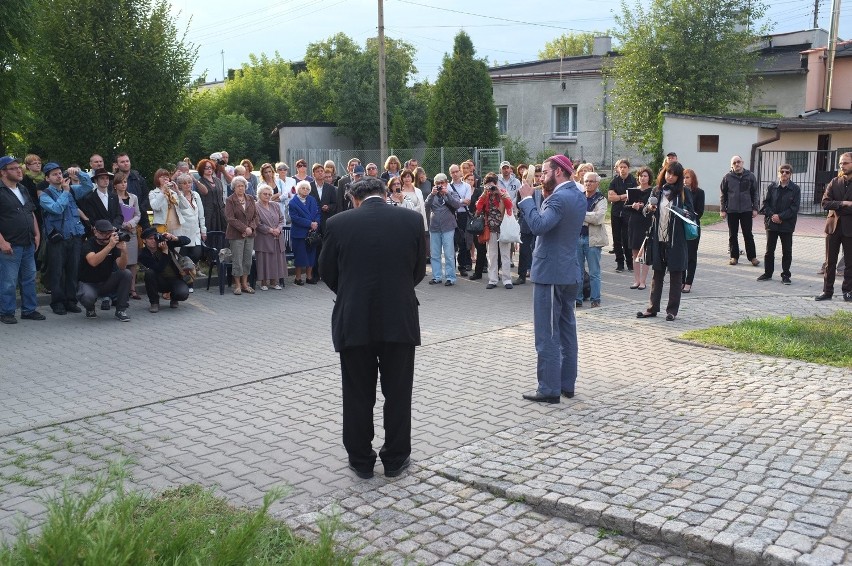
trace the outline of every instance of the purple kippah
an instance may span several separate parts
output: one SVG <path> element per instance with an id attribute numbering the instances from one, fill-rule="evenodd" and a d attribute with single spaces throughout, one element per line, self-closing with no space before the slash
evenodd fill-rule
<path id="1" fill-rule="evenodd" d="M 562 154 L 558 154 L 548 158 L 549 161 L 557 163 L 561 168 L 567 171 L 569 175 L 573 175 L 574 171 L 573 165 L 570 159 Z"/>

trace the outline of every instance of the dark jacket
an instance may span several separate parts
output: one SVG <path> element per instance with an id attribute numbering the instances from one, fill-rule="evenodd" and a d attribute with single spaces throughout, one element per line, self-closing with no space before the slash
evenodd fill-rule
<path id="1" fill-rule="evenodd" d="M 323 232 L 326 223 L 328 219 L 337 212 L 337 208 L 336 191 L 334 186 L 326 182 L 323 186 L 323 193 L 321 199 L 315 181 L 311 181 L 311 191 L 310 195 L 316 200 L 321 213 L 320 226 L 320 232 Z M 321 210 L 324 204 L 329 206 L 327 213 Z"/>
<path id="2" fill-rule="evenodd" d="M 413 289 L 425 277 L 425 242 L 423 236 L 423 220 L 419 213 L 399 207 L 388 206 L 382 198 L 366 198 L 358 208 L 335 215 L 327 223 L 319 265 L 325 283 L 337 295 L 332 314 L 332 338 L 335 350 L 339 352 L 348 348 L 386 342 L 419 345 L 421 341 L 417 298 Z"/>
<path id="3" fill-rule="evenodd" d="M 95 189 L 78 202 L 78 207 L 88 218 L 86 225 L 87 234 L 91 234 L 91 227 L 98 219 L 107 219 L 116 229 L 120 229 L 124 221 L 120 207 L 118 197 L 114 191 L 108 189 L 107 207 L 105 208 L 98 194 L 98 189 Z M 147 215 L 142 208 L 140 203 L 140 207 L 143 211 L 143 216 Z"/>
<path id="4" fill-rule="evenodd" d="M 24 199 L 24 205 L 10 189 L 0 182 L 0 233 L 8 243 L 14 246 L 27 246 L 35 243 L 35 204 L 30 198 L 26 188 L 18 183 L 17 187 Z"/>
<path id="5" fill-rule="evenodd" d="M 665 259 L 662 255 L 659 244 L 658 224 L 660 216 L 660 206 L 651 214 L 654 219 L 651 229 L 651 236 L 653 244 L 651 248 L 653 270 L 686 271 L 688 256 L 687 240 L 684 231 L 684 222 L 673 212 L 669 212 L 669 224 L 668 228 L 669 240 L 665 247 Z M 686 210 L 694 218 L 694 211 L 690 191 L 684 188 L 680 195 L 676 196 L 671 203 Z M 655 189 L 652 194 L 661 201 L 666 198 L 659 189 Z"/>
<path id="6" fill-rule="evenodd" d="M 178 277 L 180 274 L 179 266 L 176 265 L 170 254 L 159 251 L 152 253 L 146 245 L 139 251 L 138 258 L 138 262 L 159 275 L 170 277 Z M 168 249 L 173 250 L 177 247 L 185 246 L 191 243 L 190 237 L 184 236 L 178 236 L 177 240 L 167 242 Z"/>
<path id="7" fill-rule="evenodd" d="M 841 201 L 848 201 L 852 200 L 852 180 L 847 179 L 843 176 L 834 178 L 828 185 L 822 198 L 821 202 L 823 209 L 829 211 L 826 219 L 825 234 L 833 234 L 839 226 L 844 237 L 852 237 L 852 207 L 845 206 L 841 206 Z"/>
<path id="8" fill-rule="evenodd" d="M 756 179 L 753 173 L 745 169 L 741 174 L 735 174 L 732 169 L 724 176 L 720 186 L 721 197 L 720 202 L 720 212 L 740 213 L 757 211 L 759 208 L 759 199 Z"/>
<path id="9" fill-rule="evenodd" d="M 794 232 L 801 200 L 800 187 L 793 182 L 789 182 L 787 187 L 781 187 L 779 183 L 774 182 L 769 185 L 763 204 L 762 210 L 765 217 L 765 226 L 767 230 L 781 232 Z M 771 221 L 771 217 L 777 213 L 782 220 L 780 224 Z"/>
<path id="10" fill-rule="evenodd" d="M 632 174 L 628 174 L 627 179 L 622 179 L 620 175 L 615 175 L 611 181 L 608 190 L 613 192 L 617 195 L 625 195 L 628 188 L 636 188 L 638 184 Z M 630 209 L 625 209 L 624 201 L 612 202 L 611 213 L 611 217 L 628 217 Z"/>
<path id="11" fill-rule="evenodd" d="M 141 212 L 141 216 L 139 224 L 143 229 L 149 227 L 148 211 L 150 210 L 149 196 L 149 188 L 144 178 L 137 170 L 131 169 L 127 176 L 127 191 L 137 196 Z"/>

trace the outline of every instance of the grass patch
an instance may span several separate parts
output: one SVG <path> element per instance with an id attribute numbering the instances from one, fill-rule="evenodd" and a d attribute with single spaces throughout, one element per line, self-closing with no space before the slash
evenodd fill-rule
<path id="1" fill-rule="evenodd" d="M 852 332 L 852 313 L 839 311 L 827 317 L 820 316 L 796 318 L 789 317 L 770 317 L 753 320 L 749 319 L 731 324 L 686 332 L 682 337 L 689 340 L 726 347 L 736 351 L 756 353 L 782 357 L 845 368 L 852 368 L 852 349 L 848 340 Z"/>
<path id="2" fill-rule="evenodd" d="M 26 532 L 24 524 L 15 542 L 0 547 L 0 565 L 112 564 L 229 565 L 329 564 L 344 565 L 354 564 L 354 555 L 335 550 L 333 536 L 340 527 L 338 520 L 333 518 L 320 523 L 321 535 L 316 543 L 297 538 L 286 526 L 269 516 L 269 506 L 286 495 L 283 488 L 275 488 L 265 496 L 261 509 L 235 509 L 197 484 L 171 490 L 153 498 L 124 489 L 124 472 L 120 466 L 112 466 L 109 473 L 97 479 L 89 490 L 81 494 L 74 493 L 66 486 L 56 498 L 46 502 L 48 514 L 40 534 L 34 538 Z"/>
<path id="3" fill-rule="evenodd" d="M 718 223 L 722 221 L 721 216 L 719 212 L 705 210 L 701 218 L 700 223 L 701 226 L 706 226 Z"/>

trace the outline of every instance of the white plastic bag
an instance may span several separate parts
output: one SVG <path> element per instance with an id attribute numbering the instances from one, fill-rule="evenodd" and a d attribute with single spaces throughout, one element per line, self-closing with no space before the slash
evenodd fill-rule
<path id="1" fill-rule="evenodd" d="M 512 214 L 506 214 L 501 222 L 500 233 L 498 241 L 503 242 L 516 243 L 520 243 L 521 241 L 520 227 L 518 222 Z"/>

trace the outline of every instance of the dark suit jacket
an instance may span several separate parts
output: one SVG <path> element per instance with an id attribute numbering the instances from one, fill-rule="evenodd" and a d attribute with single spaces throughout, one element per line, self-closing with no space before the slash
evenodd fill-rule
<path id="1" fill-rule="evenodd" d="M 421 340 L 417 299 L 413 288 L 425 277 L 425 246 L 422 217 L 415 211 L 387 205 L 384 198 L 367 198 L 359 208 L 334 215 L 327 223 L 319 265 L 325 283 L 337 296 L 332 315 L 332 339 L 336 351 L 383 342 L 419 345 Z"/>
<path id="2" fill-rule="evenodd" d="M 114 191 L 108 191 L 108 207 L 105 209 L 96 189 L 79 201 L 78 206 L 88 218 L 87 233 L 91 233 L 91 227 L 98 219 L 105 219 L 111 222 L 116 229 L 120 229 L 124 221 L 117 196 Z"/>
<path id="3" fill-rule="evenodd" d="M 825 234 L 833 234 L 839 226 L 844 237 L 852 237 L 852 207 L 839 206 L 842 201 L 852 201 L 852 182 L 847 182 L 844 177 L 837 177 L 829 183 L 822 198 L 821 203 L 824 209 L 828 211 L 828 216 L 826 217 Z"/>
<path id="4" fill-rule="evenodd" d="M 315 181 L 311 181 L 311 194 L 317 202 L 321 211 L 320 228 L 320 232 L 323 234 L 328 218 L 335 214 L 337 210 L 337 204 L 335 188 L 333 185 L 326 183 L 323 186 L 323 191 L 322 198 L 320 198 Z M 329 206 L 328 212 L 323 212 L 321 208 L 325 205 Z"/>
<path id="5" fill-rule="evenodd" d="M 351 177 L 348 175 L 341 177 L 337 184 L 336 191 L 336 205 L 337 203 L 336 213 L 342 212 L 353 208 L 351 200 L 346 196 L 346 192 L 351 182 Z"/>

